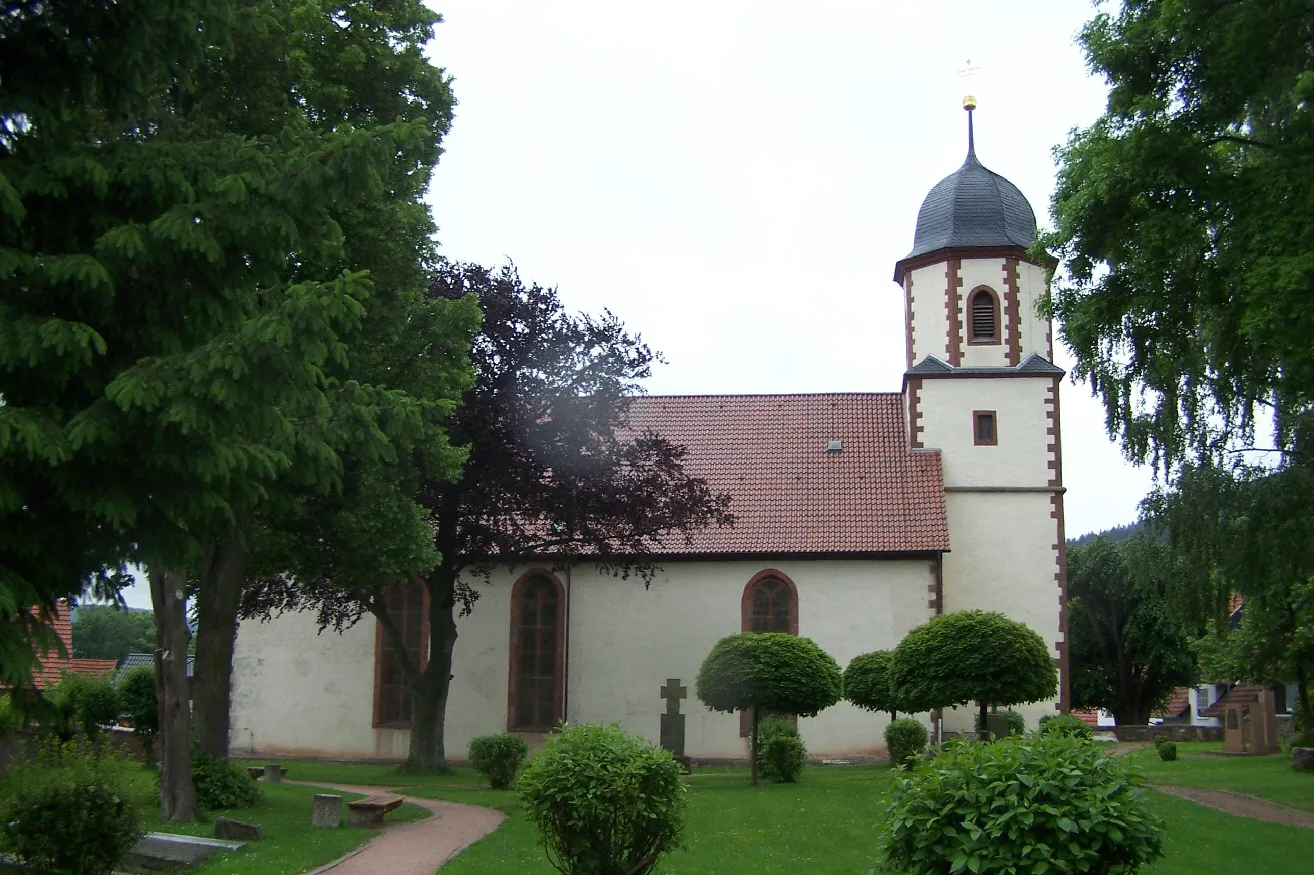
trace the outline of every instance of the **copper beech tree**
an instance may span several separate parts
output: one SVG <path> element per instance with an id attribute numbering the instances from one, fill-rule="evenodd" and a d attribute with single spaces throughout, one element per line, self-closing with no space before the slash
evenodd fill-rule
<path id="1" fill-rule="evenodd" d="M 452 301 L 475 295 L 484 314 L 471 354 L 476 379 L 446 423 L 451 443 L 468 447 L 468 461 L 457 479 L 433 476 L 418 462 L 416 497 L 433 532 L 437 563 L 403 576 L 404 560 L 390 564 L 391 575 L 355 573 L 348 543 L 361 537 L 345 525 L 335 525 L 299 542 L 315 544 L 312 556 L 292 548 L 294 571 L 270 576 L 246 590 L 243 614 L 266 617 L 285 610 L 316 609 L 321 628 L 346 629 L 367 614 L 376 618 L 400 663 L 411 697 L 410 769 L 427 770 L 446 768 L 444 729 L 458 617 L 473 609 L 482 583 L 494 567 L 528 561 L 589 562 L 621 578 L 653 579 L 655 547 L 706 526 L 732 524 L 728 496 L 714 493 L 704 480 L 687 475 L 682 465 L 685 450 L 652 432 L 631 429 L 627 409 L 659 356 L 608 311 L 597 317 L 567 312 L 554 289 L 524 284 L 512 265 L 490 270 L 475 264 L 442 263 L 430 283 L 430 295 Z M 419 665 L 383 602 L 386 586 L 412 578 L 422 580 L 427 594 L 427 664 Z M 349 516 L 357 521 L 368 515 L 356 509 Z"/>

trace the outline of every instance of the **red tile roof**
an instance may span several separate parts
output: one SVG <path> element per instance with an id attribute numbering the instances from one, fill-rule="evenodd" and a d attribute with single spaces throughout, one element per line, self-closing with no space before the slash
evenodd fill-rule
<path id="1" fill-rule="evenodd" d="M 1154 711 L 1153 716 L 1168 718 L 1176 718 L 1188 711 L 1190 702 L 1191 689 L 1184 687 L 1173 688 L 1169 698 L 1168 703 L 1161 709 Z"/>
<path id="2" fill-rule="evenodd" d="M 895 553 L 947 551 L 949 544 L 942 473 L 939 452 L 910 449 L 906 429 L 903 396 L 897 393 L 849 394 L 682 396 L 646 396 L 635 399 L 629 412 L 632 427 L 652 430 L 689 450 L 683 462 L 687 473 L 706 479 L 713 491 L 730 493 L 734 526 L 712 526 L 695 533 L 691 544 L 679 535 L 657 552 L 664 555 L 747 553 Z M 826 451 L 830 440 L 842 441 L 840 452 Z"/>
<path id="3" fill-rule="evenodd" d="M 108 659 L 71 658 L 72 648 L 71 623 L 66 602 L 61 602 L 50 625 L 57 636 L 63 644 L 64 654 L 55 649 L 43 654 L 38 652 L 38 664 L 33 673 L 34 683 L 38 689 L 44 689 L 58 682 L 65 671 L 88 676 L 99 676 L 115 670 L 117 661 Z"/>
<path id="4" fill-rule="evenodd" d="M 1069 712 L 1080 719 L 1089 726 L 1098 727 L 1099 711 L 1095 708 L 1087 708 L 1085 709 L 1073 709 Z"/>
<path id="5" fill-rule="evenodd" d="M 1265 688 L 1257 686 L 1243 685 L 1237 685 L 1226 692 L 1203 712 L 1202 716 L 1214 718 L 1221 718 L 1226 716 L 1227 705 L 1253 704 L 1259 702 L 1259 694 L 1263 692 Z"/>

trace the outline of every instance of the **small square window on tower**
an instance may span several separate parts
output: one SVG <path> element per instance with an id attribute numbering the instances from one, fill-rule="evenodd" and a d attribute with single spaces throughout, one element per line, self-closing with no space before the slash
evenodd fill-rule
<path id="1" fill-rule="evenodd" d="M 995 411 L 979 411 L 973 411 L 974 445 L 997 445 L 997 428 Z"/>

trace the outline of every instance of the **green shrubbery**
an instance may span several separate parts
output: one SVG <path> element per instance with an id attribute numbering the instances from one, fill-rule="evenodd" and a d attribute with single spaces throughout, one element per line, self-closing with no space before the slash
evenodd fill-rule
<path id="1" fill-rule="evenodd" d="M 681 769 L 670 753 L 629 735 L 614 725 L 567 726 L 547 740 L 542 750 L 523 767 L 515 786 L 541 839 L 550 863 L 564 875 L 648 875 L 677 841 L 683 827 L 686 807 L 685 789 L 680 781 Z"/>
<path id="2" fill-rule="evenodd" d="M 1007 724 L 1009 736 L 1017 736 L 1026 734 L 1025 718 L 1019 712 L 1009 709 L 997 711 L 997 715 L 993 713 L 989 716 L 999 716 L 1004 718 Z M 981 716 L 978 712 L 974 717 L 974 730 L 980 736 L 982 728 L 981 723 Z"/>
<path id="3" fill-rule="evenodd" d="M 1093 733 L 1091 727 L 1078 717 L 1070 714 L 1063 715 L 1048 715 L 1040 719 L 1038 732 L 1043 735 L 1059 734 L 1089 740 L 1093 738 Z"/>
<path id="4" fill-rule="evenodd" d="M 913 765 L 924 755 L 929 739 L 928 729 L 920 722 L 910 718 L 895 720 L 887 726 L 884 734 L 891 766 Z"/>
<path id="5" fill-rule="evenodd" d="M 520 736 L 508 733 L 502 733 L 478 737 L 472 740 L 467 751 L 471 766 L 487 777 L 492 789 L 506 789 L 510 786 L 521 763 L 528 753 L 526 742 Z"/>
<path id="6" fill-rule="evenodd" d="M 24 721 L 23 714 L 14 703 L 11 695 L 0 694 L 0 737 L 18 731 L 23 727 Z"/>
<path id="7" fill-rule="evenodd" d="M 1161 748 L 1164 744 L 1169 742 L 1169 738 L 1164 735 L 1157 735 L 1153 737 L 1152 743 L 1156 749 Z"/>
<path id="8" fill-rule="evenodd" d="M 772 780 L 789 783 L 795 782 L 806 764 L 807 751 L 794 722 L 783 718 L 769 718 L 760 722 L 758 733 L 758 770 L 761 775 Z"/>
<path id="9" fill-rule="evenodd" d="M 94 740 L 103 726 L 116 724 L 120 715 L 120 703 L 118 693 L 108 677 L 94 678 L 66 672 L 60 680 L 49 689 L 44 695 L 55 731 L 63 741 L 69 741 L 79 732 Z"/>
<path id="10" fill-rule="evenodd" d="M 134 731 L 141 743 L 147 762 L 153 762 L 155 738 L 158 732 L 158 707 L 155 688 L 154 668 L 147 666 L 139 666 L 130 670 L 121 678 L 116 687 L 122 715 L 131 721 Z"/>
<path id="11" fill-rule="evenodd" d="M 890 713 L 892 722 L 897 716 L 898 704 L 894 698 L 889 681 L 889 668 L 893 651 L 884 650 L 862 654 L 852 659 L 842 674 L 844 698 L 858 707 L 873 711 Z"/>
<path id="12" fill-rule="evenodd" d="M 262 789 L 246 768 L 228 760 L 194 752 L 191 764 L 192 777 L 195 785 L 197 805 L 202 808 L 213 811 L 251 807 L 262 799 Z"/>
<path id="13" fill-rule="evenodd" d="M 1160 760 L 1168 762 L 1177 760 L 1177 748 L 1176 743 L 1169 741 L 1165 741 L 1164 743 L 1157 745 L 1158 753 Z"/>
<path id="14" fill-rule="evenodd" d="M 14 855 L 33 871 L 85 875 L 107 875 L 142 835 L 140 815 L 131 802 L 121 778 L 122 764 L 115 759 L 97 756 L 90 743 L 84 740 L 62 743 L 53 740 L 40 747 L 34 760 L 12 771 L 0 785 L 0 851 Z"/>
<path id="15" fill-rule="evenodd" d="M 1133 873 L 1162 854 L 1161 823 L 1151 814 L 1136 780 L 1121 760 L 1108 757 L 1094 746 L 1060 734 L 1005 738 L 993 744 L 968 743 L 945 747 L 935 760 L 895 782 L 888 817 L 890 828 L 882 838 L 883 865 L 890 871 L 913 875 L 941 875 L 945 873 L 1064 872 Z"/>

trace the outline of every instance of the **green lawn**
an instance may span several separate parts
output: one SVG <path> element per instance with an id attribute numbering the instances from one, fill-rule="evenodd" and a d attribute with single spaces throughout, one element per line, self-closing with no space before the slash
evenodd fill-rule
<path id="1" fill-rule="evenodd" d="M 1221 743 L 1188 743 L 1178 745 L 1178 761 L 1162 762 L 1153 747 L 1132 752 L 1128 757 L 1143 772 L 1149 783 L 1228 790 L 1257 796 L 1291 807 L 1314 811 L 1314 774 L 1291 772 L 1289 754 L 1254 757 L 1217 756 Z"/>
<path id="2" fill-rule="evenodd" d="M 255 807 L 221 813 L 262 826 L 263 836 L 259 841 L 248 843 L 241 851 L 216 855 L 205 863 L 187 871 L 210 875 L 293 875 L 332 861 L 365 843 L 378 834 L 376 830 L 343 827 L 336 830 L 311 829 L 310 818 L 314 788 L 283 784 L 264 785 L 264 800 Z M 145 830 L 179 834 L 211 836 L 213 816 L 208 813 L 202 823 L 160 824 L 151 771 L 133 767 L 130 771 L 132 791 L 145 815 Z M 430 816 L 424 808 L 408 804 L 388 815 L 389 822 L 415 820 Z M 344 794 L 344 802 L 360 796 Z"/>
<path id="3" fill-rule="evenodd" d="M 658 871 L 662 875 L 792 875 L 799 872 L 841 875 L 864 875 L 874 866 L 889 780 L 887 768 L 865 767 L 809 767 L 798 784 L 749 787 L 746 770 L 702 768 L 689 778 L 690 808 L 684 847 L 669 856 Z M 1167 824 L 1165 858 L 1148 871 L 1153 875 L 1198 875 L 1203 869 L 1219 875 L 1304 875 L 1314 857 L 1314 830 L 1238 818 L 1185 800 L 1153 793 L 1150 806 Z M 509 814 L 508 820 L 490 836 L 465 851 L 443 869 L 439 875 L 553 875 L 531 826 L 518 808 L 514 792 L 489 790 L 479 775 L 466 768 L 436 775 L 398 773 L 392 766 L 286 762 L 298 779 L 405 788 L 407 794 L 497 808 Z M 1130 755 L 1151 782 L 1234 789 L 1309 808 L 1310 777 L 1286 771 L 1286 757 L 1248 759 L 1199 756 L 1219 745 L 1180 745 L 1176 763 L 1160 763 L 1153 748 Z"/>

